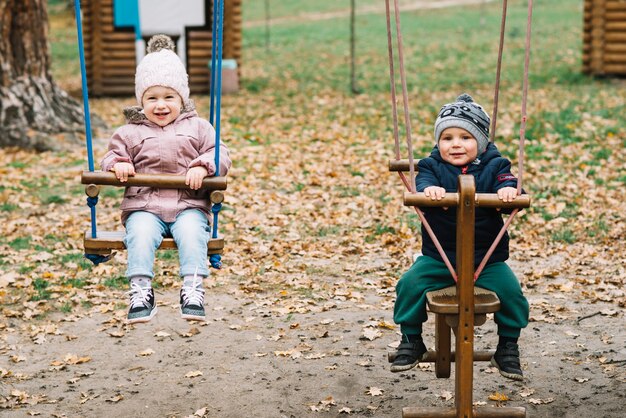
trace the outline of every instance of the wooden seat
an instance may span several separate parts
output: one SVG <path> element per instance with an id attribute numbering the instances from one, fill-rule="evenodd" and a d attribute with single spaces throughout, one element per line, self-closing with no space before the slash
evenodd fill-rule
<path id="1" fill-rule="evenodd" d="M 455 354 L 451 348 L 451 329 L 456 333 L 459 321 L 459 308 L 456 285 L 436 291 L 428 292 L 426 296 L 429 310 L 435 314 L 435 352 L 430 352 L 427 358 L 435 363 L 435 373 L 438 378 L 449 378 L 451 371 L 451 362 L 455 361 Z M 478 326 L 486 323 L 486 314 L 496 312 L 500 309 L 500 301 L 495 293 L 479 287 L 474 287 L 474 325 Z M 474 351 L 473 361 L 490 361 L 494 352 L 486 351 Z"/>
<path id="2" fill-rule="evenodd" d="M 121 230 L 119 231 L 97 231 L 97 238 L 92 238 L 90 231 L 86 231 L 84 235 L 84 248 L 86 254 L 91 254 L 108 255 L 114 250 L 123 250 L 126 248 L 123 241 L 126 232 Z M 207 246 L 207 255 L 218 254 L 222 254 L 224 246 L 224 239 L 219 237 L 215 239 L 210 239 Z M 164 238 L 158 249 L 177 249 L 176 244 L 172 238 Z"/>
<path id="3" fill-rule="evenodd" d="M 99 195 L 99 185 L 108 185 L 120 187 L 139 186 L 162 188 L 189 189 L 189 186 L 185 184 L 186 178 L 182 175 L 158 174 L 139 174 L 129 177 L 127 181 L 123 183 L 118 180 L 113 172 L 91 171 L 83 171 L 81 178 L 82 183 L 87 185 L 85 191 L 88 196 L 94 198 Z M 84 235 L 84 249 L 86 254 L 109 255 L 114 250 L 122 250 L 126 248 L 123 241 L 126 231 L 97 231 L 97 236 L 93 239 L 91 231 L 86 231 Z M 224 197 L 223 191 L 227 186 L 227 181 L 225 177 L 204 177 L 201 188 L 211 193 L 209 199 L 214 205 L 223 203 Z M 219 237 L 215 239 L 211 238 L 207 245 L 207 255 L 223 254 L 224 244 L 224 239 Z M 177 249 L 175 242 L 171 237 L 165 237 L 158 249 Z"/>
<path id="4" fill-rule="evenodd" d="M 452 286 L 437 291 L 427 292 L 427 298 L 428 306 L 431 311 L 436 314 L 458 314 L 459 306 L 458 308 L 457 290 L 456 286 Z M 474 287 L 474 310 L 475 314 L 481 314 L 492 313 L 498 311 L 500 307 L 500 300 L 494 292 L 478 287 Z"/>

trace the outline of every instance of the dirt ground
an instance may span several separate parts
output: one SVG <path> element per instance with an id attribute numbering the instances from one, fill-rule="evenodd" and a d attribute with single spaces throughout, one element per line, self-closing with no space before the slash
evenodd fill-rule
<path id="1" fill-rule="evenodd" d="M 390 374 L 387 353 L 399 338 L 392 326 L 393 289 L 363 288 L 359 294 L 340 295 L 312 307 L 274 303 L 243 291 L 235 282 L 222 280 L 219 272 L 207 280 L 207 323 L 188 323 L 179 317 L 176 290 L 157 292 L 159 312 L 150 323 L 127 326 L 122 324 L 125 313 L 123 304 L 108 312 L 101 308 L 81 317 L 51 318 L 43 324 L 14 319 L 3 325 L 0 367 L 3 373 L 2 391 L 5 401 L 0 415 L 15 417 L 41 416 L 64 417 L 131 417 L 147 415 L 162 417 L 325 417 L 348 416 L 399 417 L 406 406 L 454 406 L 454 368 L 450 379 L 436 379 L 432 364 L 424 364 L 412 372 Z M 626 399 L 626 330 L 623 311 L 613 304 L 574 302 L 564 294 L 545 291 L 546 287 L 559 285 L 555 282 L 525 290 L 531 303 L 531 324 L 522 334 L 521 349 L 526 381 L 508 381 L 485 363 L 474 365 L 474 402 L 479 406 L 525 406 L 528 417 L 622 417 Z M 476 330 L 476 348 L 493 349 L 497 338 L 492 320 Z M 433 321 L 426 323 L 426 343 L 433 345 Z M 386 260 L 370 261 L 371 279 Z M 513 261 L 513 269 L 521 272 L 525 267 Z M 329 280 L 328 276 L 318 274 L 317 280 Z"/>

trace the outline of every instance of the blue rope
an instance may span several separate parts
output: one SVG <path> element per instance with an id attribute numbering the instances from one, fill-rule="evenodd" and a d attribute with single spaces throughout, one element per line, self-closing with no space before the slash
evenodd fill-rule
<path id="1" fill-rule="evenodd" d="M 215 163 L 216 169 L 215 176 L 219 176 L 220 163 L 220 126 L 221 104 L 222 78 L 222 61 L 223 27 L 224 0 L 218 0 L 219 4 L 219 20 L 217 27 L 213 26 L 218 35 L 213 38 L 216 42 L 213 42 L 213 47 L 217 46 L 217 53 L 213 55 L 212 78 L 216 75 L 216 82 L 215 86 L 216 90 L 215 125 Z M 218 214 L 222 207 L 221 203 L 213 205 L 212 209 L 213 215 L 213 223 L 212 238 L 216 239 L 218 236 Z M 217 269 L 222 268 L 221 255 L 215 254 L 210 256 L 210 262 L 212 266 Z M 215 59 L 217 59 L 217 69 L 215 66 Z M 213 98 L 213 87 L 210 92 Z"/>
<path id="2" fill-rule="evenodd" d="M 219 212 L 222 208 L 222 203 L 218 203 L 213 205 L 211 209 L 213 213 L 213 224 L 212 237 L 217 239 L 218 223 L 218 216 Z M 219 269 L 222 267 L 221 258 L 220 254 L 214 254 L 209 256 L 210 262 L 213 268 Z"/>
<path id="3" fill-rule="evenodd" d="M 214 6 L 213 11 L 212 36 L 211 72 L 210 85 L 210 122 L 212 126 L 214 122 L 214 109 L 215 95 L 216 57 L 216 53 L 217 43 L 215 42 L 216 38 L 216 34 L 218 17 L 218 5 L 215 0 L 212 1 Z"/>
<path id="4" fill-rule="evenodd" d="M 84 257 L 91 261 L 95 265 L 105 262 L 113 258 L 114 254 L 115 253 L 111 253 L 107 255 L 93 254 L 84 254 Z M 95 212 L 98 201 L 98 196 L 94 197 L 87 197 L 87 203 L 91 210 L 92 219 L 95 219 L 96 212 Z M 95 236 L 96 231 L 92 229 L 92 235 Z M 96 224 L 92 223 L 92 227 Z"/>
<path id="5" fill-rule="evenodd" d="M 93 172 L 95 170 L 94 163 L 92 141 L 92 135 L 88 97 L 88 92 L 86 70 L 84 51 L 83 31 L 82 26 L 81 15 L 80 0 L 74 0 L 76 19 L 78 42 L 82 84 L 82 91 L 84 114 L 86 137 L 86 141 L 89 171 Z M 88 204 L 91 209 L 91 228 L 92 238 L 97 238 L 96 213 L 95 205 L 97 202 L 97 196 L 93 205 L 91 205 L 88 197 Z"/>
<path id="6" fill-rule="evenodd" d="M 215 177 L 220 175 L 219 169 L 220 167 L 219 163 L 220 159 L 220 127 L 221 105 L 222 77 L 222 52 L 223 22 L 224 0 L 219 0 L 220 9 L 219 16 L 219 24 L 217 30 L 218 34 L 217 43 L 217 69 L 216 98 L 215 121 L 215 162 L 216 168 Z"/>

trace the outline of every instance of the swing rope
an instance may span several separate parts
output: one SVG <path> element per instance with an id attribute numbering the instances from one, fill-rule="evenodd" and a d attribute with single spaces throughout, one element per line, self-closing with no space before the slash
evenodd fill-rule
<path id="1" fill-rule="evenodd" d="M 90 111 L 88 99 L 88 91 L 85 59 L 81 12 L 80 0 L 75 0 L 75 9 L 77 32 L 78 37 L 79 55 L 81 72 L 82 92 L 84 115 L 88 164 L 88 168 L 90 172 L 95 171 L 94 162 L 92 140 L 92 133 L 90 115 Z M 95 200 L 88 198 L 88 204 L 92 209 L 92 237 L 95 238 L 97 233 L 95 218 L 95 206 L 97 203 L 97 196 Z"/>
<path id="2" fill-rule="evenodd" d="M 508 0 L 503 0 L 503 8 L 500 31 L 500 36 L 498 52 L 496 76 L 494 91 L 493 107 L 491 131 L 490 138 L 490 142 L 494 142 L 497 123 L 498 109 L 500 86 L 503 51 L 504 45 L 504 39 L 506 23 L 507 8 Z"/>
<path id="3" fill-rule="evenodd" d="M 81 74 L 82 94 L 86 139 L 86 143 L 88 162 L 88 168 L 91 173 L 95 170 L 94 163 L 92 139 L 92 133 L 88 95 L 88 90 L 86 69 L 84 47 L 80 0 L 75 0 L 74 2 L 79 54 Z M 97 217 L 96 206 L 98 202 L 98 196 L 93 197 L 87 197 L 87 204 L 90 209 L 91 234 L 92 238 L 97 238 Z M 83 255 L 95 265 L 108 261 L 113 255 L 87 254 Z"/>
<path id="4" fill-rule="evenodd" d="M 408 97 L 404 67 L 404 59 L 400 26 L 399 9 L 397 0 L 394 0 L 394 11 L 396 27 L 396 35 L 398 43 L 398 57 L 400 65 L 400 73 L 403 91 L 403 101 L 405 122 L 406 124 L 407 144 L 409 155 L 409 170 L 412 181 L 410 183 L 403 172 L 398 173 L 407 190 L 415 192 L 416 188 L 416 184 L 414 168 L 413 151 L 410 124 Z M 385 0 L 390 71 L 391 97 L 393 113 L 395 149 L 396 155 L 396 160 L 400 159 L 400 145 L 396 102 L 396 98 L 393 49 L 389 0 Z M 419 218 L 455 281 L 457 280 L 457 275 L 450 261 L 420 208 L 414 207 Z"/>
<path id="5" fill-rule="evenodd" d="M 517 196 L 521 195 L 524 170 L 524 149 L 527 117 L 527 103 L 529 79 L 530 50 L 531 46 L 532 13 L 533 9 L 533 0 L 528 0 L 528 6 L 525 47 L 524 70 L 522 92 L 520 135 L 518 155 L 518 169 Z M 484 268 L 507 229 L 520 209 L 514 209 L 505 223 L 478 267 L 475 272 L 474 277 L 475 282 Z"/>
<path id="6" fill-rule="evenodd" d="M 220 127 L 221 105 L 222 77 L 222 57 L 224 0 L 214 1 L 213 22 L 214 22 L 213 31 L 212 45 L 211 88 L 210 94 L 211 98 L 210 121 L 212 125 L 215 121 L 215 176 L 219 176 L 220 166 Z M 218 234 L 218 218 L 219 213 L 222 208 L 222 203 L 217 203 L 212 206 L 213 219 L 212 238 L 217 240 Z M 209 258 L 211 266 L 217 269 L 222 268 L 221 256 L 218 254 L 212 254 Z"/>
<path id="7" fill-rule="evenodd" d="M 528 5 L 522 97 L 522 111 L 520 127 L 520 136 L 518 156 L 518 170 L 517 195 L 521 195 L 522 188 L 524 157 L 524 147 L 527 117 L 527 98 L 528 92 L 533 0 L 529 0 Z M 409 159 L 410 176 L 414 180 L 410 183 L 401 171 L 400 177 L 406 188 L 412 192 L 416 191 L 413 158 L 413 153 L 409 118 L 408 101 L 404 68 L 402 40 L 401 36 L 398 3 L 394 0 L 394 10 L 396 26 L 396 34 L 398 45 L 398 57 L 400 65 L 400 73 L 403 89 L 403 97 Z M 400 160 L 400 153 L 396 99 L 395 77 L 389 0 L 385 0 L 386 8 L 391 92 L 394 129 L 395 152 L 396 160 Z M 498 54 L 495 86 L 494 91 L 494 104 L 490 142 L 494 142 L 497 120 L 504 38 L 506 24 L 507 0 L 503 0 L 503 7 Z M 478 278 L 517 213 L 520 209 L 514 209 L 504 224 L 474 274 L 474 281 Z M 415 207 L 422 223 L 455 281 L 457 281 L 457 275 L 449 260 L 431 228 L 420 209 Z"/>

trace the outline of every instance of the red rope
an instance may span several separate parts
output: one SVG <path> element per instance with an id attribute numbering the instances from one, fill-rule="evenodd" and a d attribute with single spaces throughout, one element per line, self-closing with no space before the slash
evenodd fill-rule
<path id="1" fill-rule="evenodd" d="M 396 27 L 396 37 L 398 45 L 398 55 L 403 98 L 404 113 L 408 152 L 410 178 L 412 179 L 410 192 L 416 193 L 414 164 L 410 117 L 409 112 L 408 95 L 405 72 L 404 65 L 403 47 L 399 13 L 398 0 L 394 0 L 394 11 Z"/>
<path id="2" fill-rule="evenodd" d="M 407 127 L 407 144 L 409 151 L 409 157 L 410 175 L 413 180 L 409 182 L 404 173 L 400 172 L 399 175 L 407 190 L 415 192 L 415 177 L 411 134 L 408 103 L 408 96 L 404 74 L 404 69 L 402 47 L 397 0 L 394 0 L 396 27 L 397 32 L 401 79 L 402 79 L 405 122 Z M 389 0 L 385 0 L 387 28 L 389 59 L 391 95 L 394 129 L 394 136 L 396 160 L 400 160 L 400 146 L 396 103 L 397 101 L 395 85 L 396 83 L 395 78 L 392 37 Z M 421 210 L 417 207 L 414 208 L 428 234 L 433 241 L 440 255 L 455 281 L 457 280 L 457 275 L 450 261 Z"/>
<path id="3" fill-rule="evenodd" d="M 386 12 L 387 33 L 388 47 L 389 62 L 390 82 L 390 88 L 392 100 L 393 129 L 393 133 L 395 142 L 395 156 L 396 160 L 400 160 L 400 149 L 398 125 L 397 111 L 396 92 L 395 79 L 394 75 L 395 71 L 394 67 L 393 50 L 391 31 L 391 27 L 389 7 L 389 0 L 385 0 Z M 407 183 L 407 188 L 410 189 L 410 187 Z"/>
<path id="4" fill-rule="evenodd" d="M 500 37 L 498 53 L 497 64 L 496 78 L 494 90 L 494 99 L 492 121 L 490 140 L 490 142 L 494 142 L 497 123 L 498 109 L 501 74 L 505 30 L 506 24 L 507 6 L 508 0 L 503 0 L 503 8 L 500 31 Z"/>
<path id="5" fill-rule="evenodd" d="M 518 154 L 518 170 L 517 195 L 521 195 L 523 177 L 524 145 L 525 141 L 526 123 L 528 118 L 527 113 L 527 102 L 529 78 L 530 51 L 531 41 L 532 16 L 533 0 L 528 0 L 528 9 L 526 35 L 523 83 L 522 94 L 520 133 L 519 149 Z M 507 220 L 475 272 L 474 277 L 474 281 L 478 278 L 495 249 L 515 216 L 520 211 L 516 209 L 511 214 Z"/>

